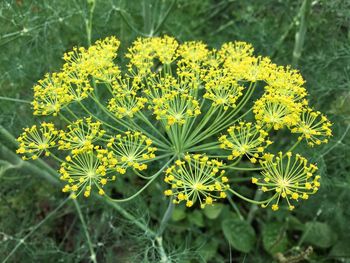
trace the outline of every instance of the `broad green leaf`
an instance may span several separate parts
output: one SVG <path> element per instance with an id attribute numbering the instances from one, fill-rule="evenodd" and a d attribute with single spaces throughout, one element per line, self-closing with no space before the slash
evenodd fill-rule
<path id="1" fill-rule="evenodd" d="M 335 243 L 337 238 L 336 235 L 329 226 L 328 224 L 319 222 L 309 222 L 305 224 L 304 241 L 318 247 L 325 248 L 327 248 L 331 246 Z"/>
<path id="2" fill-rule="evenodd" d="M 271 222 L 273 223 L 269 223 L 265 224 L 262 230 L 262 238 L 264 249 L 271 254 L 275 254 L 279 252 L 283 252 L 287 249 L 288 241 L 284 227 L 284 224 L 277 222 Z"/>
<path id="3" fill-rule="evenodd" d="M 199 227 L 203 227 L 204 226 L 204 222 L 203 213 L 201 211 L 197 210 L 196 210 L 188 216 L 189 221 L 195 225 Z"/>
<path id="4" fill-rule="evenodd" d="M 330 252 L 330 255 L 338 258 L 341 257 L 349 258 L 350 256 L 350 249 L 349 251 L 350 243 L 350 238 L 346 238 L 346 239 L 339 240 L 332 248 Z"/>
<path id="5" fill-rule="evenodd" d="M 229 242 L 232 247 L 237 250 L 242 252 L 247 253 L 253 248 L 255 242 L 256 236 L 255 232 L 252 226 L 245 221 L 241 220 L 238 218 L 229 218 L 231 219 L 227 219 L 222 222 L 222 230 L 226 238 Z"/>
<path id="6" fill-rule="evenodd" d="M 208 236 L 203 235 L 203 236 L 198 237 L 196 240 L 196 246 L 198 243 L 198 251 L 203 259 L 207 262 L 209 260 L 213 259 L 217 253 L 219 242 L 214 236 L 208 240 Z"/>
<path id="7" fill-rule="evenodd" d="M 215 205 L 206 206 L 203 210 L 205 216 L 210 219 L 216 219 L 220 214 L 223 208 L 223 205 L 221 204 L 213 204 Z"/>
<path id="8" fill-rule="evenodd" d="M 176 222 L 179 221 L 180 221 L 186 217 L 186 213 L 184 208 L 180 207 L 175 207 L 172 214 L 172 220 Z"/>

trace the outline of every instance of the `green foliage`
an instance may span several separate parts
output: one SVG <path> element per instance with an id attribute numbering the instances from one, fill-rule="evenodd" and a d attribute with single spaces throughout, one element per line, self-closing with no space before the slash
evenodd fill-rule
<path id="1" fill-rule="evenodd" d="M 247 253 L 251 251 L 254 245 L 256 237 L 255 231 L 253 227 L 248 223 L 238 218 L 226 218 L 222 223 L 222 230 L 226 238 L 232 246 L 235 249 L 244 253 Z"/>
<path id="2" fill-rule="evenodd" d="M 284 224 L 277 222 L 268 222 L 263 226 L 262 233 L 261 231 L 263 245 L 264 249 L 268 252 L 273 255 L 279 252 L 283 252 L 282 253 L 286 251 L 288 247 L 288 240 L 286 231 L 285 226 Z"/>
<path id="3" fill-rule="evenodd" d="M 164 251 L 171 262 L 230 262 L 284 262 L 275 253 L 282 253 L 284 259 L 298 258 L 302 263 L 306 249 L 311 245 L 314 251 L 305 262 L 345 262 L 349 261 L 350 233 L 350 213 L 348 206 L 350 199 L 350 135 L 350 110 L 349 106 L 350 90 L 350 6 L 347 0 L 312 1 L 307 18 L 305 41 L 302 47 L 302 55 L 297 64 L 306 80 L 312 103 L 318 109 L 327 114 L 334 124 L 334 136 L 329 145 L 311 149 L 299 149 L 308 153 L 320 167 L 322 177 L 320 193 L 315 196 L 291 213 L 283 210 L 276 212 L 238 204 L 239 210 L 228 209 L 229 203 L 200 210 L 186 210 L 176 206 L 169 224 L 162 236 L 162 244 Z M 82 218 L 73 202 L 62 203 L 65 197 L 56 190 L 61 187 L 49 167 L 57 168 L 54 163 L 34 162 L 25 164 L 14 153 L 15 146 L 0 127 L 0 260 L 10 256 L 7 262 L 89 262 L 93 249 L 98 262 L 152 262 L 161 261 L 160 245 L 149 230 L 157 230 L 168 201 L 161 195 L 150 198 L 150 194 L 117 208 L 96 198 L 89 200 L 79 200 Z M 249 1 L 211 0 L 176 1 L 150 0 L 139 1 L 113 0 L 96 0 L 92 23 L 92 41 L 115 34 L 122 42 L 122 52 L 137 36 L 171 34 L 181 41 L 192 40 L 202 40 L 214 47 L 219 47 L 223 42 L 237 40 L 251 42 L 259 53 L 273 57 L 277 63 L 288 64 L 292 63 L 295 44 L 295 34 L 300 28 L 300 9 L 303 1 L 285 0 Z M 86 22 L 89 17 L 89 1 L 81 0 L 5 0 L 0 2 L 0 124 L 15 137 L 21 133 L 21 128 L 33 122 L 32 111 L 28 103 L 32 98 L 32 86 L 45 72 L 57 70 L 62 65 L 61 54 L 76 45 L 87 46 Z M 142 185 L 136 180 L 130 177 L 115 190 L 115 196 L 128 196 L 136 191 L 132 185 Z M 166 187 L 158 181 L 148 190 L 160 192 Z M 239 191 L 253 198 L 254 193 L 248 184 Z M 290 135 L 286 132 L 279 142 L 286 145 Z M 86 232 L 92 241 L 89 247 Z M 124 57 L 119 57 L 120 62 L 124 64 Z"/>
<path id="4" fill-rule="evenodd" d="M 327 248 L 330 247 L 334 244 L 337 239 L 336 235 L 332 230 L 328 224 L 319 222 L 307 222 L 305 225 L 304 238 L 305 242 L 309 243 L 316 246 L 323 248 Z"/>

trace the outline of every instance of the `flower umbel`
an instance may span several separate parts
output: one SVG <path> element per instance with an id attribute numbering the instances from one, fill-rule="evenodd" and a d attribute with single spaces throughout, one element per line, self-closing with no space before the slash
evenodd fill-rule
<path id="1" fill-rule="evenodd" d="M 139 132 L 134 132 L 128 131 L 123 135 L 119 134 L 109 140 L 107 147 L 113 152 L 115 157 L 118 161 L 124 167 L 132 167 L 138 170 L 143 170 L 147 169 L 147 162 L 156 157 L 154 153 L 157 149 L 156 147 L 152 147 L 152 140 L 146 136 Z"/>
<path id="2" fill-rule="evenodd" d="M 220 146 L 221 148 L 231 150 L 231 155 L 228 156 L 228 159 L 231 160 L 244 156 L 244 155 L 248 157 L 252 163 L 255 163 L 264 151 L 266 147 L 272 143 L 271 141 L 266 139 L 268 133 L 259 125 L 254 124 L 250 122 L 245 122 L 241 121 L 238 125 L 230 127 L 227 131 L 229 135 L 223 135 L 219 138 Z"/>
<path id="3" fill-rule="evenodd" d="M 60 130 L 59 137 L 58 145 L 59 145 L 58 149 L 63 150 L 72 150 L 72 154 L 76 154 L 93 150 L 94 146 L 94 142 L 98 140 L 105 134 L 105 130 L 101 129 L 101 124 L 99 121 L 93 122 L 91 117 L 87 117 L 89 118 L 80 119 L 76 121 L 67 127 L 67 131 Z"/>
<path id="4" fill-rule="evenodd" d="M 139 195 L 165 171 L 165 182 L 172 186 L 164 194 L 172 197 L 175 204 L 184 203 L 190 208 L 197 202 L 202 208 L 230 194 L 245 201 L 265 207 L 272 204 L 272 210 L 278 210 L 281 199 L 285 199 L 290 209 L 294 208 L 293 201 L 307 198 L 319 189 L 319 175 L 315 175 L 317 167 L 296 153 L 304 140 L 308 146 L 326 143 L 331 135 L 331 123 L 323 114 L 310 108 L 304 80 L 299 71 L 287 66 L 278 66 L 267 57 L 255 55 L 253 45 L 243 42 L 224 43 L 219 50 L 211 49 L 203 42 L 193 41 L 181 43 L 169 36 L 136 39 L 126 53 L 127 67 L 124 71 L 115 63 L 120 42 L 114 36 L 99 40 L 89 47 L 75 47 L 63 56 L 64 64 L 60 71 L 48 74 L 35 85 L 33 107 L 35 115 L 51 115 L 58 124 L 66 123 L 60 132 L 52 124 L 46 123 L 26 129 L 18 139 L 20 145 L 17 153 L 24 155 L 24 159 L 35 159 L 44 153 L 53 157 L 61 164 L 61 179 L 67 182 L 63 192 L 73 192 L 73 198 L 82 193 L 88 197 L 94 187 L 101 195 L 106 192 L 105 184 L 115 179 L 116 174 L 134 174 L 147 182 L 132 195 L 123 199 L 106 198 L 116 202 L 128 201 Z M 254 171 L 262 171 L 261 175 L 251 179 L 262 191 L 273 194 L 266 200 L 251 200 L 240 193 L 239 186 L 229 187 L 230 178 Z M 289 141 L 289 137 L 281 139 L 279 135 L 284 128 L 300 136 L 290 149 L 276 155 L 267 152 L 283 146 L 279 141 Z M 121 176 L 120 180 L 127 185 L 134 181 L 129 177 Z M 67 159 L 63 162 L 60 158 L 68 153 Z M 267 148 L 274 140 L 274 147 Z M 223 165 L 223 160 L 228 160 L 228 164 Z"/>
<path id="5" fill-rule="evenodd" d="M 281 199 L 285 199 L 291 211 L 295 208 L 291 201 L 297 201 L 300 199 L 308 199 L 310 195 L 316 193 L 320 186 L 319 180 L 320 176 L 315 174 L 318 168 L 313 164 L 309 164 L 307 160 L 298 154 L 294 154 L 287 152 L 284 156 L 280 151 L 277 156 L 268 156 L 265 160 L 260 162 L 264 170 L 261 172 L 262 178 L 257 178 L 253 177 L 252 182 L 260 187 L 263 192 L 272 192 L 273 196 L 269 200 L 263 207 L 265 207 L 272 203 L 272 210 L 278 210 Z"/>
<path id="6" fill-rule="evenodd" d="M 231 77 L 229 72 L 224 69 L 217 69 L 212 68 L 207 72 L 205 77 L 204 77 L 206 93 L 202 96 L 205 98 L 213 101 L 213 106 L 223 106 L 224 111 L 230 108 L 236 108 L 236 101 L 243 95 L 242 90 L 243 92 L 244 87 L 240 85 L 235 79 Z"/>
<path id="7" fill-rule="evenodd" d="M 19 143 L 19 147 L 16 152 L 23 155 L 23 160 L 31 159 L 36 160 L 44 151 L 46 156 L 50 155 L 49 149 L 55 146 L 58 132 L 55 128 L 54 124 L 50 123 L 42 122 L 39 128 L 35 125 L 29 128 L 25 128 L 23 133 L 19 136 L 17 140 Z"/>
<path id="8" fill-rule="evenodd" d="M 72 197 L 75 198 L 83 192 L 85 197 L 89 197 L 93 188 L 97 188 L 99 194 L 103 196 L 105 192 L 103 188 L 107 183 L 109 181 L 114 181 L 116 178 L 116 173 L 114 167 L 114 161 L 108 153 L 104 150 L 96 150 L 98 151 L 83 152 L 76 155 L 66 157 L 66 162 L 63 162 L 59 171 L 61 175 L 60 179 L 67 182 L 67 183 L 62 190 L 64 192 L 72 192 Z"/>
<path id="9" fill-rule="evenodd" d="M 187 207 L 190 207 L 198 201 L 203 209 L 206 205 L 210 205 L 218 199 L 226 198 L 226 194 L 225 192 L 229 187 L 228 183 L 228 178 L 224 176 L 225 171 L 219 168 L 224 164 L 217 160 L 208 158 L 207 156 L 197 154 L 195 155 L 186 155 L 183 160 L 177 160 L 173 166 L 169 167 L 166 171 L 165 182 L 171 185 L 171 189 L 165 191 L 164 194 L 168 196 L 175 196 L 174 203 L 177 204 L 183 201 L 185 202 Z"/>
<path id="10" fill-rule="evenodd" d="M 301 121 L 297 123 L 296 127 L 292 128 L 291 132 L 300 134 L 298 139 L 301 140 L 305 138 L 309 146 L 319 145 L 323 143 L 328 143 L 328 139 L 332 134 L 330 121 L 323 115 L 318 111 L 314 111 L 308 108 L 302 112 L 301 117 Z"/>
<path id="11" fill-rule="evenodd" d="M 137 81 L 133 81 L 128 78 L 124 79 L 124 80 L 116 82 L 112 85 L 112 92 L 114 96 L 109 100 L 108 105 L 108 110 L 113 113 L 114 113 L 117 118 L 122 118 L 127 117 L 131 118 L 144 107 L 147 100 L 146 98 L 138 96 L 137 93 L 140 88 Z"/>
<path id="12" fill-rule="evenodd" d="M 64 74 L 60 73 L 54 73 L 52 74 L 46 74 L 44 79 L 40 80 L 37 85 L 34 86 L 34 99 L 32 103 L 34 111 L 33 114 L 36 115 L 47 115 L 52 114 L 57 117 L 58 112 L 66 105 L 72 101 L 71 97 L 68 93 L 68 84 L 64 82 Z"/>
<path id="13" fill-rule="evenodd" d="M 253 110 L 256 119 L 259 124 L 274 128 L 276 130 L 281 129 L 286 126 L 289 127 L 297 124 L 300 119 L 300 114 L 302 107 L 291 98 L 286 96 L 278 95 L 278 96 L 267 94 L 257 101 L 255 103 Z"/>

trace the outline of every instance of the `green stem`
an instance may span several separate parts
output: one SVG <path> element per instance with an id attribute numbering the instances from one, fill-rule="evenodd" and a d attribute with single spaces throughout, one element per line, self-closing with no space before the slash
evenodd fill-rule
<path id="1" fill-rule="evenodd" d="M 160 262 L 165 263 L 171 262 L 167 256 L 162 243 L 163 240 L 162 235 L 170 219 L 173 212 L 174 206 L 173 200 L 174 199 L 170 198 L 168 206 L 162 218 L 159 228 L 157 232 L 156 240 L 158 244 L 158 248 L 161 259 Z"/>
<path id="2" fill-rule="evenodd" d="M 150 138 L 156 145 L 165 150 L 169 149 L 169 146 L 171 145 L 168 145 L 151 134 L 144 129 L 136 123 L 133 119 L 129 119 L 130 123 L 133 127 L 131 127 L 138 130 Z"/>
<path id="3" fill-rule="evenodd" d="M 158 24 L 154 30 L 153 34 L 156 34 L 161 27 L 163 25 L 170 13 L 170 12 L 175 4 L 176 2 L 176 0 L 173 0 L 169 7 L 163 16 Z"/>
<path id="4" fill-rule="evenodd" d="M 214 126 L 212 125 L 211 125 L 205 130 L 198 135 L 194 140 L 190 140 L 187 147 L 190 147 L 197 144 L 202 141 L 212 136 L 221 130 L 226 128 L 236 122 L 237 120 L 242 118 L 249 113 L 252 109 L 250 109 L 239 117 L 239 118 L 234 120 L 235 117 L 246 104 L 253 93 L 255 89 L 256 85 L 256 83 L 251 83 L 249 87 L 247 92 L 234 110 L 234 111 L 229 114 L 227 118 L 222 120 L 220 118 L 220 125 L 215 125 L 216 127 L 211 132 L 210 129 Z"/>
<path id="5" fill-rule="evenodd" d="M 170 146 L 170 143 L 169 142 L 158 129 L 154 126 L 142 112 L 139 112 L 135 115 L 137 116 L 144 122 L 154 131 L 163 139 L 166 144 Z"/>
<path id="6" fill-rule="evenodd" d="M 83 109 L 84 111 L 90 115 L 90 116 L 99 121 L 105 125 L 113 130 L 117 131 L 122 133 L 123 131 L 115 127 L 104 121 L 96 116 L 90 111 L 87 109 L 83 103 L 79 102 L 79 104 Z"/>
<path id="7" fill-rule="evenodd" d="M 159 146 L 164 148 L 166 149 L 170 146 L 167 146 L 167 145 L 150 134 L 144 129 L 135 123 L 133 119 L 129 119 L 129 122 L 125 122 L 121 119 L 117 119 L 114 115 L 109 112 L 107 108 L 102 105 L 99 100 L 92 95 L 90 97 L 94 100 L 101 110 L 104 112 L 117 123 L 122 126 L 129 130 L 131 130 L 136 127 L 136 128 L 149 137 Z M 104 123 L 104 124 L 120 132 L 122 132 L 121 130 L 114 127 L 105 122 Z M 88 112 L 90 111 L 82 104 L 81 104 L 84 110 Z M 96 116 L 95 118 L 99 120 Z M 103 122 L 102 120 L 99 121 Z"/>
<path id="8" fill-rule="evenodd" d="M 90 257 L 92 262 L 97 263 L 96 257 L 96 253 L 94 251 L 90 236 L 83 216 L 78 202 L 76 199 L 72 199 L 77 210 L 78 214 L 79 217 L 82 224 L 83 229 L 87 239 L 87 241 L 91 256 Z"/>
<path id="9" fill-rule="evenodd" d="M 196 129 L 192 131 L 190 136 L 185 136 L 186 141 L 190 142 L 195 138 L 197 134 L 201 132 L 201 131 L 215 113 L 217 108 L 211 105 L 209 109 L 205 115 L 204 115 L 199 123 L 196 127 Z M 220 115 L 219 113 L 217 116 L 217 118 L 212 122 L 215 123 L 216 121 L 216 120 Z M 193 123 L 195 122 L 195 118 L 192 122 Z M 193 124 L 190 126 L 192 129 Z M 201 109 L 202 111 L 202 106 Z M 204 106 L 204 103 L 203 104 Z M 220 112 L 221 114 L 221 111 Z"/>
<path id="10" fill-rule="evenodd" d="M 160 262 L 163 263 L 171 263 L 171 262 L 166 254 L 166 253 L 163 246 L 162 242 L 163 240 L 162 236 L 157 236 L 155 239 L 158 245 L 158 249 L 161 259 L 160 257 Z"/>
<path id="11" fill-rule="evenodd" d="M 91 43 L 92 27 L 93 14 L 95 7 L 96 3 L 95 0 L 87 0 L 87 2 L 89 6 L 89 14 L 87 19 L 85 19 L 86 32 L 87 36 L 87 42 L 90 47 Z"/>
<path id="12" fill-rule="evenodd" d="M 170 197 L 168 206 L 164 214 L 162 219 L 158 230 L 157 235 L 160 236 L 162 235 L 165 229 L 167 224 L 170 219 L 173 212 L 174 206 L 173 199 L 171 198 Z"/>
<path id="13" fill-rule="evenodd" d="M 137 26 L 135 26 L 131 23 L 129 21 L 128 17 L 125 16 L 125 14 L 129 14 L 126 11 L 118 8 L 114 8 L 114 10 L 118 12 L 122 19 L 128 27 L 132 30 L 137 34 L 145 37 L 148 37 L 148 35 L 142 32 L 135 27 Z"/>
<path id="14" fill-rule="evenodd" d="M 300 144 L 301 140 L 296 141 L 288 150 L 287 150 L 283 156 L 284 158 L 288 152 L 291 152 Z"/>
<path id="15" fill-rule="evenodd" d="M 259 207 L 255 204 L 252 204 L 248 213 L 247 221 L 250 225 L 251 224 L 254 218 L 256 212 L 258 208 Z M 262 192 L 263 191 L 257 190 L 254 197 L 254 200 L 259 200 L 261 198 Z"/>
<path id="16" fill-rule="evenodd" d="M 113 202 L 117 202 L 122 203 L 120 202 L 125 202 L 129 201 L 133 199 L 143 192 L 158 176 L 161 172 L 165 171 L 164 170 L 170 163 L 174 158 L 175 157 L 173 157 L 156 173 L 155 173 L 147 183 L 147 184 L 143 186 L 140 190 L 131 196 L 127 198 L 123 199 L 114 199 L 106 195 L 106 198 Z"/>
<path id="17" fill-rule="evenodd" d="M 230 195 L 228 195 L 227 198 L 229 202 L 239 217 L 241 221 L 242 220 L 243 222 L 244 218 L 241 213 L 239 209 L 232 199 Z"/>
<path id="18" fill-rule="evenodd" d="M 67 124 L 71 124 L 72 122 L 67 118 L 60 112 L 59 111 L 59 115 Z"/>
<path id="19" fill-rule="evenodd" d="M 299 59 L 301 58 L 302 50 L 304 45 L 306 33 L 307 31 L 307 20 L 310 13 L 312 0 L 304 0 L 301 6 L 300 11 L 300 23 L 299 30 L 296 32 L 295 37 L 295 41 L 293 53 L 292 64 L 294 67 L 298 66 Z"/>
<path id="20" fill-rule="evenodd" d="M 229 166 L 224 166 L 221 168 L 226 169 L 234 170 L 243 171 L 257 171 L 262 170 L 264 169 L 260 167 L 258 168 L 239 167 L 235 167 L 228 165 Z"/>
<path id="21" fill-rule="evenodd" d="M 24 103 L 31 104 L 31 101 L 30 101 L 19 99 L 12 98 L 8 97 L 0 96 L 0 100 L 12 101 L 15 102 Z"/>
<path id="22" fill-rule="evenodd" d="M 49 156 L 53 157 L 56 161 L 60 163 L 60 164 L 64 162 L 64 160 L 63 160 L 56 155 L 50 151 L 47 151 L 51 154 Z"/>
<path id="23" fill-rule="evenodd" d="M 152 20 L 151 22 L 152 16 L 151 7 L 152 5 L 149 0 L 143 0 L 142 3 L 143 19 L 144 23 L 144 28 L 143 30 L 145 33 L 148 32 L 147 35 L 150 37 L 154 36 L 153 35 L 153 29 Z"/>
<path id="24" fill-rule="evenodd" d="M 253 200 L 246 197 L 242 195 L 230 188 L 230 189 L 227 190 L 229 191 L 236 196 L 250 203 L 259 205 L 267 203 L 270 199 L 265 200 L 261 201 Z"/>
<path id="25" fill-rule="evenodd" d="M 219 147 L 219 143 L 215 141 L 216 142 L 206 143 L 208 144 L 203 144 L 198 146 L 192 147 L 190 149 L 191 152 L 198 151 L 204 151 L 214 149 L 218 149 Z"/>

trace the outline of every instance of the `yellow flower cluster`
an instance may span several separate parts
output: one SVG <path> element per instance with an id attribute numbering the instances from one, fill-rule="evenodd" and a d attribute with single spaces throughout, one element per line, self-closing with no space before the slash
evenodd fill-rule
<path id="1" fill-rule="evenodd" d="M 46 74 L 44 79 L 39 81 L 37 85 L 34 86 L 34 99 L 32 103 L 34 111 L 34 115 L 46 115 L 53 114 L 55 117 L 59 111 L 67 104 L 72 100 L 71 96 L 68 94 L 69 86 L 65 82 L 65 75 L 61 73 L 55 73 L 51 74 Z"/>
<path id="2" fill-rule="evenodd" d="M 322 143 L 328 143 L 328 138 L 333 134 L 330 128 L 331 124 L 325 116 L 318 111 L 314 111 L 308 108 L 302 112 L 300 122 L 297 123 L 295 127 L 291 129 L 291 132 L 301 134 L 298 139 L 301 140 L 305 138 L 309 146 L 319 145 Z"/>
<path id="3" fill-rule="evenodd" d="M 218 60 L 222 63 L 224 68 L 228 70 L 230 75 L 234 76 L 234 79 L 241 81 L 249 81 L 254 82 L 262 77 L 257 76 L 260 73 L 261 69 L 259 65 L 259 58 L 254 57 L 253 54 L 254 50 L 251 44 L 243 42 L 238 41 L 236 42 L 231 42 L 223 44 L 221 48 L 218 52 Z"/>
<path id="4" fill-rule="evenodd" d="M 265 94 L 263 97 L 256 101 L 253 110 L 255 117 L 257 121 L 260 125 L 265 125 L 270 128 L 277 130 L 281 129 L 285 127 L 290 127 L 297 124 L 300 120 L 300 114 L 302 109 L 298 103 L 296 103 L 288 97 L 280 95 Z"/>
<path id="5" fill-rule="evenodd" d="M 154 152 L 158 149 L 152 146 L 153 141 L 146 136 L 139 132 L 134 132 L 128 131 L 123 135 L 119 134 L 109 140 L 107 147 L 112 150 L 117 161 L 117 163 L 122 165 L 122 167 L 133 167 L 133 168 L 141 171 L 147 169 L 147 165 L 146 162 L 148 162 L 155 158 Z"/>
<path id="6" fill-rule="evenodd" d="M 101 124 L 99 121 L 93 122 L 91 117 L 83 119 L 79 119 L 70 125 L 68 125 L 66 131 L 60 130 L 59 134 L 58 149 L 61 150 L 70 150 L 73 155 L 79 154 L 80 153 L 92 151 L 94 147 L 93 143 L 99 139 L 105 134 L 105 130 L 101 129 Z"/>
<path id="7" fill-rule="evenodd" d="M 129 60 L 123 74 L 115 62 L 120 43 L 114 36 L 98 41 L 88 48 L 75 48 L 63 56 L 64 64 L 59 72 L 46 75 L 34 88 L 33 110 L 35 115 L 59 115 L 68 124 L 65 129 L 58 132 L 52 124 L 46 123 L 26 129 L 18 139 L 20 145 L 17 152 L 27 158 L 36 159 L 43 153 L 50 155 L 58 160 L 65 155 L 60 171 L 64 182 L 69 182 L 63 187 L 63 192 L 73 192 L 75 197 L 83 192 L 88 197 L 94 187 L 103 195 L 105 183 L 115 179 L 116 174 L 125 174 L 128 168 L 142 178 L 149 180 L 141 192 L 165 170 L 165 182 L 172 186 L 163 193 L 168 196 L 173 196 L 175 204 L 185 203 L 189 208 L 197 202 L 202 207 L 213 204 L 217 199 L 225 198 L 228 193 L 249 201 L 228 185 L 230 175 L 224 176 L 224 170 L 247 171 L 262 170 L 261 176 L 251 180 L 264 192 L 273 192 L 272 197 L 262 201 L 265 207 L 272 203 L 272 209 L 277 210 L 281 198 L 286 200 L 291 210 L 295 207 L 290 201 L 305 199 L 319 188 L 319 176 L 313 176 L 317 168 L 295 152 L 300 142 L 305 140 L 307 145 L 314 146 L 327 142 L 332 134 L 330 121 L 321 113 L 312 109 L 308 102 L 304 79 L 298 71 L 286 66 L 278 66 L 267 57 L 255 56 L 253 46 L 244 42 L 231 42 L 223 44 L 220 49 L 209 49 L 205 43 L 198 41 L 179 43 L 172 37 L 137 38 L 124 56 Z M 287 129 L 299 137 L 284 156 L 281 152 L 276 156 L 268 152 L 268 147 L 277 136 L 278 130 Z M 153 175 L 146 176 L 140 173 L 157 160 L 167 161 L 178 160 L 166 165 Z M 60 152 L 56 157 L 52 151 L 54 147 Z M 250 162 L 249 167 L 244 167 L 247 158 Z M 225 159 L 229 162 L 224 165 L 221 159 Z M 90 116 L 82 116 L 82 111 Z"/>
<path id="8" fill-rule="evenodd" d="M 62 189 L 63 192 L 72 192 L 71 198 L 75 198 L 83 192 L 85 197 L 89 197 L 91 193 L 92 188 L 97 188 L 100 195 L 106 194 L 103 188 L 107 183 L 109 181 L 114 181 L 116 177 L 113 173 L 115 169 L 115 161 L 111 154 L 108 154 L 107 150 L 99 149 L 95 150 L 97 151 L 82 152 L 75 155 L 66 157 L 66 162 L 63 162 L 59 171 L 61 175 L 60 179 L 68 183 Z"/>
<path id="9" fill-rule="evenodd" d="M 210 68 L 204 77 L 205 86 L 206 92 L 203 96 L 203 98 L 208 99 L 213 101 L 213 106 L 222 106 L 225 111 L 230 108 L 236 108 L 236 101 L 243 95 L 242 91 L 245 90 L 243 86 L 239 85 L 238 81 L 232 77 L 227 69 L 215 68 Z"/>
<path id="10" fill-rule="evenodd" d="M 165 120 L 168 126 L 171 126 L 175 124 L 183 125 L 187 119 L 197 116 L 201 113 L 198 100 L 188 93 L 190 92 L 187 85 L 183 86 L 174 78 L 170 76 L 163 78 L 153 79 L 149 78 L 149 83 L 153 83 L 144 92 L 148 98 L 150 103 L 148 108 L 152 110 L 157 120 Z"/>
<path id="11" fill-rule="evenodd" d="M 101 81 L 106 82 L 111 82 L 115 80 L 120 73 L 119 69 L 113 62 L 116 56 L 116 52 L 119 46 L 119 41 L 114 37 L 110 37 L 96 43 L 87 49 L 82 47 L 76 48 L 65 54 L 63 58 L 66 62 L 63 66 L 61 72 L 46 75 L 44 79 L 39 81 L 34 88 L 34 99 L 32 103 L 34 110 L 34 115 L 46 115 L 53 114 L 55 117 L 61 109 L 74 101 L 80 101 L 88 97 L 89 93 L 91 93 L 93 89 L 91 82 L 91 76 L 97 82 Z"/>
<path id="12" fill-rule="evenodd" d="M 112 92 L 114 96 L 109 100 L 108 105 L 108 110 L 113 113 L 114 113 L 117 118 L 122 118 L 126 117 L 133 118 L 134 114 L 143 109 L 147 100 L 146 98 L 138 96 L 137 92 L 139 91 L 140 87 L 136 81 L 134 82 L 129 78 L 125 78 L 127 79 L 117 81 L 117 82 L 113 83 L 112 88 Z"/>
<path id="13" fill-rule="evenodd" d="M 19 136 L 17 140 L 19 143 L 19 147 L 16 152 L 23 155 L 22 159 L 24 160 L 31 159 L 36 160 L 44 151 L 46 156 L 50 155 L 49 149 L 55 146 L 58 133 L 54 126 L 54 124 L 50 123 L 42 122 L 39 128 L 35 125 L 29 128 L 25 128 L 23 133 Z"/>
<path id="14" fill-rule="evenodd" d="M 210 159 L 204 155 L 196 154 L 194 155 L 185 155 L 184 160 L 177 160 L 173 166 L 169 167 L 166 171 L 165 182 L 171 185 L 171 189 L 165 190 L 164 194 L 167 196 L 173 196 L 176 198 L 172 201 L 177 204 L 183 201 L 185 202 L 187 207 L 191 207 L 198 201 L 202 209 L 207 205 L 213 204 L 217 199 L 226 198 L 226 191 L 229 187 L 228 178 L 224 175 L 225 171 L 221 169 L 223 163 L 214 159 Z"/>
<path id="15" fill-rule="evenodd" d="M 73 51 L 64 54 L 63 58 L 66 62 L 63 66 L 63 71 L 69 74 L 73 74 L 72 79 L 78 82 L 85 80 L 90 76 L 94 77 L 97 81 L 110 82 L 115 79 L 115 77 L 119 75 L 120 71 L 118 67 L 113 62 L 116 57 L 117 53 L 120 43 L 115 37 L 108 37 L 107 39 L 101 40 L 96 41 L 95 44 L 86 49 L 87 48 L 82 47 L 78 48 L 73 48 Z"/>
<path id="16" fill-rule="evenodd" d="M 265 160 L 260 162 L 264 170 L 261 173 L 261 178 L 252 177 L 252 183 L 253 183 L 261 187 L 262 192 L 271 192 L 273 196 L 262 206 L 265 207 L 272 203 L 272 210 L 278 210 L 281 198 L 286 200 L 291 211 L 295 208 L 291 201 L 297 201 L 300 199 L 308 199 L 310 194 L 313 194 L 317 192 L 320 186 L 319 180 L 321 176 L 317 175 L 314 175 L 318 168 L 313 164 L 308 164 L 308 161 L 303 157 L 298 154 L 293 155 L 290 151 L 284 155 L 280 151 L 277 156 L 271 155 L 267 155 Z"/>
<path id="17" fill-rule="evenodd" d="M 222 135 L 219 139 L 220 144 L 220 148 L 225 149 L 231 150 L 231 155 L 227 156 L 229 160 L 233 160 L 239 157 L 245 156 L 249 158 L 252 163 L 256 163 L 258 158 L 260 157 L 268 145 L 270 145 L 272 142 L 266 138 L 268 134 L 260 125 L 255 125 L 250 122 L 245 122 L 241 121 L 238 125 L 230 127 L 227 131 L 229 135 Z"/>
<path id="18" fill-rule="evenodd" d="M 138 38 L 128 50 L 126 57 L 129 58 L 130 62 L 128 65 L 129 72 L 138 77 L 143 77 L 151 73 L 152 68 L 155 66 L 155 60 L 159 60 L 163 64 L 168 65 L 172 63 L 177 57 L 176 51 L 179 45 L 177 41 L 173 38 L 168 36 L 164 36 L 163 38 L 158 37 L 150 38 Z"/>
<path id="19" fill-rule="evenodd" d="M 205 63 L 210 56 L 210 52 L 207 47 L 207 45 L 201 42 L 190 41 L 186 42 L 179 46 L 177 52 L 179 59 L 177 62 L 177 68 L 176 72 L 182 81 L 186 83 L 191 83 L 190 85 L 194 88 L 198 88 L 202 82 L 201 78 L 202 72 L 207 70 L 203 66 L 207 63 Z"/>

